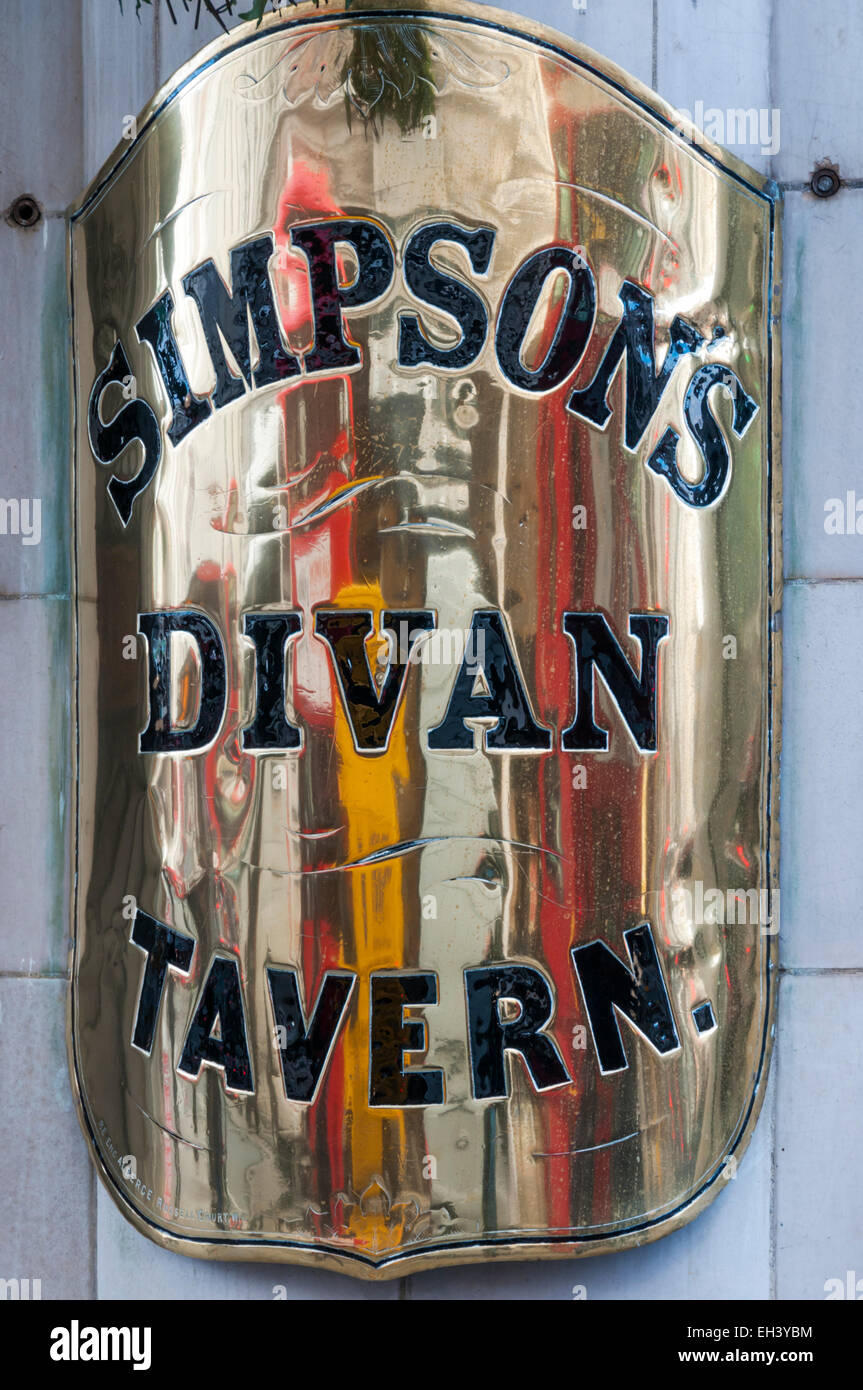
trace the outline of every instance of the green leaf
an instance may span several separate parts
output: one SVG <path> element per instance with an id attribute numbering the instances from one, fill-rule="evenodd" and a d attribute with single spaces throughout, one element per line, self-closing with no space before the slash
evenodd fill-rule
<path id="1" fill-rule="evenodd" d="M 241 20 L 246 21 L 256 20 L 259 25 L 263 18 L 266 6 L 267 0 L 253 0 L 251 8 L 247 11 L 243 12 L 239 12 L 238 16 Z"/>

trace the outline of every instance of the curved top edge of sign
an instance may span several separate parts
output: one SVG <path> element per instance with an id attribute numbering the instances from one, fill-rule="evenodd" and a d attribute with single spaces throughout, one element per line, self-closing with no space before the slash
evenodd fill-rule
<path id="1" fill-rule="evenodd" d="M 665 129 L 667 135 L 694 155 L 730 177 L 749 192 L 773 205 L 781 200 L 781 191 L 777 183 L 710 139 L 653 90 L 605 56 L 549 26 L 513 12 L 469 0 L 414 0 L 407 4 L 389 0 L 365 0 L 361 8 L 347 8 L 348 0 L 326 0 L 323 7 L 315 0 L 305 0 L 291 7 L 288 18 L 283 11 L 269 11 L 260 22 L 252 21 L 238 25 L 203 47 L 165 81 L 138 115 L 137 134 L 131 142 L 122 138 L 80 197 L 66 211 L 71 222 L 82 216 L 129 160 L 163 110 L 205 69 L 261 37 L 310 25 L 331 25 L 368 20 L 438 19 L 465 22 L 478 28 L 528 39 L 551 53 L 568 59 L 600 79 Z"/>

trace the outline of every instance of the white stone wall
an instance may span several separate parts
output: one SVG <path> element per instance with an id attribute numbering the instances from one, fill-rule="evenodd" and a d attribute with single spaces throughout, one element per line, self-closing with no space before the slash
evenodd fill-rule
<path id="1" fill-rule="evenodd" d="M 131 1229 L 98 1187 L 73 1112 L 64 1045 L 67 950 L 69 738 L 68 402 L 63 213 L 121 138 L 123 117 L 140 109 L 158 84 L 217 31 L 205 15 L 197 32 L 179 0 L 176 29 L 162 0 L 135 17 L 134 1 L 58 0 L 3 0 L 0 27 L 0 209 L 24 192 L 36 195 L 46 216 L 32 232 L 1 224 L 0 495 L 41 499 L 41 543 L 0 534 L 0 1148 L 0 1278 L 41 1278 L 43 1297 L 271 1297 L 274 1285 L 286 1285 L 289 1298 L 572 1298 L 573 1285 L 584 1285 L 588 1299 L 823 1298 L 825 1281 L 863 1273 L 863 768 L 863 537 L 826 534 L 824 502 L 854 489 L 863 500 L 863 420 L 858 285 L 863 255 L 863 3 L 845 0 L 585 0 L 515 0 L 511 5 L 600 50 L 681 108 L 752 108 L 780 115 L 778 151 L 738 146 L 741 157 L 772 174 L 785 190 L 784 390 L 785 548 L 785 694 L 782 781 L 782 963 L 778 1033 L 769 1092 L 755 1136 L 735 1181 L 694 1224 L 648 1248 L 606 1258 L 432 1272 L 380 1287 L 287 1267 L 210 1264 L 164 1253 Z M 818 201 L 805 191 L 813 164 L 828 156 L 849 183 L 832 200 Z"/>

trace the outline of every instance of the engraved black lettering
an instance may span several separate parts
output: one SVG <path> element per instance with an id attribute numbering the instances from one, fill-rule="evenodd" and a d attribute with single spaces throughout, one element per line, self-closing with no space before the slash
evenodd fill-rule
<path id="1" fill-rule="evenodd" d="M 729 473 L 731 461 L 726 440 L 711 410 L 709 395 L 714 386 L 722 388 L 731 396 L 733 403 L 732 431 L 741 438 L 758 409 L 756 402 L 746 393 L 739 379 L 731 369 L 720 363 L 707 363 L 700 367 L 689 384 L 684 400 L 684 416 L 687 427 L 698 445 L 704 464 L 702 476 L 697 483 L 689 482 L 681 473 L 676 461 L 676 450 L 679 437 L 675 429 L 667 428 L 656 448 L 647 460 L 647 466 L 666 479 L 677 496 L 688 505 L 694 507 L 708 507 L 722 495 Z"/>
<path id="2" fill-rule="evenodd" d="M 150 344 L 172 411 L 172 420 L 167 432 L 173 446 L 178 443 L 201 422 L 209 417 L 211 410 L 209 401 L 192 393 L 174 334 L 171 321 L 175 303 L 170 291 L 166 291 L 137 323 L 136 331 L 140 341 Z"/>
<path id="3" fill-rule="evenodd" d="M 619 1027 L 618 1012 L 624 1016 L 635 1030 L 660 1054 L 669 1054 L 680 1046 L 667 989 L 649 923 L 645 922 L 623 933 L 632 969 L 628 968 L 604 942 L 599 940 L 572 949 L 571 954 L 588 1017 L 602 1073 L 612 1073 L 625 1069 L 628 1065 Z"/>
<path id="4" fill-rule="evenodd" d="M 398 360 L 400 365 L 409 366 L 428 364 L 451 370 L 468 368 L 476 359 L 484 346 L 488 328 L 488 313 L 478 293 L 461 281 L 435 268 L 430 259 L 433 248 L 440 242 L 448 242 L 462 247 L 467 251 L 472 269 L 478 274 L 485 274 L 489 267 L 495 236 L 495 231 L 487 226 L 472 230 L 455 223 L 439 222 L 421 227 L 411 234 L 405 246 L 403 258 L 403 271 L 408 287 L 418 299 L 444 313 L 458 325 L 461 333 L 460 342 L 449 348 L 436 346 L 429 338 L 417 316 L 403 313 L 399 315 Z"/>
<path id="5" fill-rule="evenodd" d="M 103 423 L 100 411 L 102 396 L 111 383 L 124 384 L 132 376 L 123 344 L 118 339 L 107 364 L 94 383 L 88 402 L 88 433 L 90 445 L 95 458 L 102 464 L 113 464 L 131 443 L 138 441 L 143 445 L 143 459 L 137 474 L 126 480 L 114 474 L 108 482 L 108 492 L 124 527 L 129 524 L 135 499 L 150 483 L 161 460 L 162 444 L 159 424 L 153 409 L 142 399 L 136 398 L 124 404 L 108 423 Z"/>
<path id="6" fill-rule="evenodd" d="M 242 730 L 242 746 L 245 751 L 284 749 L 300 749 L 302 741 L 301 731 L 287 721 L 285 706 L 286 681 L 285 676 L 285 654 L 287 641 L 301 632 L 301 613 L 291 611 L 279 613 L 245 613 L 243 633 L 255 644 L 256 660 L 255 712 L 253 722 Z"/>
<path id="7" fill-rule="evenodd" d="M 607 396 L 613 378 L 625 357 L 625 392 L 626 398 L 624 439 L 625 447 L 631 451 L 636 449 L 659 403 L 676 365 L 682 356 L 697 350 L 704 340 L 699 332 L 679 316 L 675 317 L 670 328 L 670 340 L 661 369 L 657 373 L 656 364 L 654 310 L 653 298 L 640 287 L 629 281 L 624 281 L 619 292 L 624 312 L 593 379 L 585 389 L 572 391 L 566 409 L 603 429 L 611 414 Z"/>
<path id="8" fill-rule="evenodd" d="M 431 611 L 385 611 L 382 616 L 383 628 L 409 633 L 408 651 L 401 650 L 403 643 L 397 642 L 395 658 L 391 654 L 380 690 L 371 674 L 365 642 L 373 629 L 373 613 L 366 611 L 336 610 L 318 610 L 315 615 L 315 632 L 331 649 L 343 703 L 349 720 L 356 748 L 359 752 L 374 753 L 385 751 L 388 746 L 394 719 L 405 685 L 411 654 L 420 636 L 434 628 L 435 616 Z"/>
<path id="9" fill-rule="evenodd" d="M 595 284 L 592 271 L 574 251 L 565 246 L 551 246 L 535 253 L 517 270 L 506 290 L 498 313 L 495 340 L 498 362 L 507 379 L 515 386 L 531 392 L 547 392 L 558 386 L 574 371 L 584 352 L 592 329 L 596 305 Z M 521 358 L 525 337 L 547 278 L 557 270 L 565 271 L 568 278 L 566 302 L 559 314 L 553 337 L 542 362 L 534 369 L 528 369 Z"/>
<path id="10" fill-rule="evenodd" d="M 661 614 L 630 614 L 629 633 L 640 641 L 642 651 L 640 675 L 636 675 L 603 614 L 567 612 L 563 616 L 563 629 L 572 642 L 575 654 L 575 679 L 576 711 L 573 723 L 562 732 L 561 745 L 565 751 L 606 751 L 609 739 L 608 732 L 596 724 L 594 718 L 594 668 L 598 671 L 617 705 L 626 726 L 639 750 L 643 752 L 655 752 L 657 745 L 657 682 L 658 646 L 668 633 L 668 617 Z"/>
<path id="11" fill-rule="evenodd" d="M 484 733 L 485 750 L 544 751 L 551 747 L 552 737 L 550 730 L 538 724 L 533 714 L 517 663 L 507 638 L 501 614 L 498 610 L 481 610 L 473 614 L 471 633 L 443 721 L 428 732 L 428 747 L 436 751 L 454 749 L 471 750 L 474 746 L 474 734 L 465 721 L 494 718 L 498 722 Z"/>
<path id="12" fill-rule="evenodd" d="M 256 389 L 300 374 L 300 363 L 289 352 L 283 336 L 268 269 L 268 263 L 273 250 L 273 238 L 271 233 L 233 248 L 231 252 L 231 287 L 226 285 L 211 258 L 183 277 L 183 287 L 197 304 L 207 345 L 216 375 L 213 403 L 217 409 L 242 395 L 248 388 Z M 253 372 L 251 365 L 250 317 L 259 352 L 259 360 Z M 240 370 L 239 377 L 229 365 L 220 332 Z"/>
<path id="13" fill-rule="evenodd" d="M 355 984 L 356 976 L 351 972 L 326 971 L 308 1022 L 304 1013 L 297 972 L 292 969 L 269 967 L 266 973 L 273 1008 L 285 1095 L 288 1100 L 309 1103 L 313 1101 L 329 1060 Z"/>
<path id="14" fill-rule="evenodd" d="M 168 969 L 188 976 L 195 948 L 195 939 L 170 927 L 137 908 L 131 931 L 131 941 L 147 955 L 135 1018 L 132 1042 L 135 1047 L 148 1055 L 151 1053 Z"/>
<path id="15" fill-rule="evenodd" d="M 427 1052 L 427 1028 L 424 1020 L 407 1017 L 405 1012 L 413 1007 L 438 1003 L 437 982 L 434 974 L 421 972 L 404 973 L 375 972 L 371 977 L 370 1081 L 369 1106 L 423 1106 L 444 1103 L 444 1075 L 441 1069 L 423 1069 L 405 1064 L 406 1055 Z"/>
<path id="16" fill-rule="evenodd" d="M 395 262 L 393 246 L 385 228 L 370 219 L 355 220 L 333 219 L 321 223 L 300 225 L 291 228 L 291 244 L 302 249 L 309 261 L 315 339 L 313 348 L 305 358 L 305 370 L 309 373 L 330 370 L 344 370 L 360 363 L 361 356 L 358 346 L 345 336 L 342 311 L 367 306 L 384 295 L 392 282 Z M 337 248 L 340 243 L 350 245 L 356 254 L 358 269 L 354 280 L 346 286 L 340 283 L 337 260 Z"/>
<path id="17" fill-rule="evenodd" d="M 508 1095 L 505 1059 L 507 1050 L 519 1054 L 536 1090 L 542 1092 L 568 1083 L 570 1078 L 555 1042 L 545 1031 L 554 1011 L 552 988 L 541 970 L 519 964 L 485 966 L 465 971 L 472 1088 L 475 1099 L 499 1099 Z M 507 1002 L 513 1004 L 518 1011 L 514 1017 L 504 1019 L 502 1009 Z"/>
<path id="18" fill-rule="evenodd" d="M 210 619 L 200 612 L 183 609 L 141 613 L 138 620 L 138 631 L 146 637 L 148 646 L 149 723 L 138 740 L 141 753 L 171 753 L 196 751 L 205 747 L 215 738 L 224 716 L 227 698 L 226 666 L 223 645 L 217 629 Z M 200 709 L 194 728 L 172 728 L 170 705 L 171 675 L 171 649 L 170 636 L 174 631 L 188 634 L 196 642 L 200 663 Z"/>
<path id="19" fill-rule="evenodd" d="M 254 1090 L 238 963 L 234 960 L 214 955 L 190 1024 L 177 1071 L 190 1079 L 198 1078 L 202 1063 L 223 1070 L 226 1089 L 250 1095 Z"/>

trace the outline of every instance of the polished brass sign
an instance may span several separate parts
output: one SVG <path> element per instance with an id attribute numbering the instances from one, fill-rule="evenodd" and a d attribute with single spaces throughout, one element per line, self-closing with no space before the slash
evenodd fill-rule
<path id="1" fill-rule="evenodd" d="M 169 1248 L 209 1257 L 292 1260 L 378 1277 L 440 1262 L 592 1253 L 644 1243 L 692 1218 L 733 1176 L 763 1097 L 770 1044 L 777 871 L 779 488 L 776 344 L 778 240 L 776 190 L 609 63 L 562 36 L 485 6 L 438 1 L 397 10 L 300 6 L 232 31 L 175 75 L 70 216 L 76 419 L 74 497 L 77 797 L 70 1059 L 83 1123 L 102 1178 L 134 1225 Z"/>

